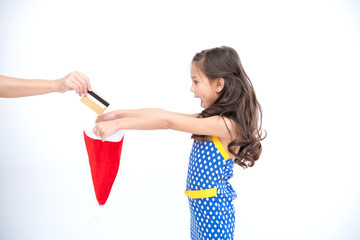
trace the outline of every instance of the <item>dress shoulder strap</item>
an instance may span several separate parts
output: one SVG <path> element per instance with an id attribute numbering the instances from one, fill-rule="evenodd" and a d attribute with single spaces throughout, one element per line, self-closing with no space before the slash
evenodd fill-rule
<path id="1" fill-rule="evenodd" d="M 219 137 L 213 136 L 212 135 L 212 140 L 214 143 L 216 147 L 219 151 L 220 153 L 224 158 L 226 160 L 230 159 L 230 156 L 229 155 L 223 146 L 218 138 Z"/>

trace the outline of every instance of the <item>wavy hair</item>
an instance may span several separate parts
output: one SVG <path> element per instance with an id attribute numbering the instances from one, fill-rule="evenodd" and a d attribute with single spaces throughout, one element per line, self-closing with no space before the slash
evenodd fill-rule
<path id="1" fill-rule="evenodd" d="M 223 46 L 221 47 L 204 50 L 196 54 L 192 60 L 192 64 L 196 64 L 199 68 L 207 77 L 211 81 L 220 78 L 224 78 L 224 86 L 218 98 L 213 105 L 203 110 L 198 116 L 200 119 L 217 115 L 223 118 L 227 118 L 231 120 L 235 127 L 236 135 L 227 147 L 229 152 L 235 156 L 234 162 L 244 168 L 250 167 L 254 166 L 256 160 L 258 160 L 262 151 L 261 141 L 265 138 L 267 133 L 261 128 L 262 124 L 262 112 L 261 107 L 258 101 L 252 84 L 249 78 L 243 68 L 239 56 L 235 50 L 230 47 Z M 196 140 L 202 140 L 207 136 L 193 134 L 192 138 Z M 266 135 L 262 136 L 264 131 Z"/>

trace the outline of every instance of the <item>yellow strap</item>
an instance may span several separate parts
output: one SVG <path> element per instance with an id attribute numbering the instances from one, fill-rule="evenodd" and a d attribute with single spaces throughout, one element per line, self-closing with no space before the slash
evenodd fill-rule
<path id="1" fill-rule="evenodd" d="M 216 147 L 219 151 L 220 153 L 224 158 L 224 160 L 226 160 L 230 159 L 230 157 L 225 149 L 222 145 L 219 139 L 217 138 L 219 137 L 213 136 L 212 135 L 212 139 Z"/>
<path id="2" fill-rule="evenodd" d="M 213 197 L 217 196 L 217 189 L 216 187 L 214 188 L 203 190 L 185 191 L 185 195 L 190 198 L 195 199 L 204 198 Z"/>

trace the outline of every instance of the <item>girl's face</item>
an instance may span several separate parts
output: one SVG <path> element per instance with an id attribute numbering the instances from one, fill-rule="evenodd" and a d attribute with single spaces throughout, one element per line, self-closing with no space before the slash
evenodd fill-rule
<path id="1" fill-rule="evenodd" d="M 194 97 L 196 98 L 200 98 L 201 100 L 201 107 L 206 108 L 210 106 L 216 101 L 219 96 L 218 85 L 217 87 L 216 81 L 211 81 L 203 74 L 199 68 L 196 63 L 193 63 L 191 67 L 191 74 L 192 84 L 190 90 L 194 93 Z"/>

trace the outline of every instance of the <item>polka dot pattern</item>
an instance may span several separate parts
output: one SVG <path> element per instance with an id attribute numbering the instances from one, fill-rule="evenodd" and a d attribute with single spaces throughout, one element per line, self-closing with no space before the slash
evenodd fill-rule
<path id="1" fill-rule="evenodd" d="M 234 161 L 231 159 L 225 159 L 218 150 L 212 141 L 195 141 L 192 148 L 189 161 L 187 180 L 187 190 L 203 190 L 217 187 L 217 196 L 208 198 L 194 199 L 189 198 L 189 202 L 191 217 L 191 240 L 216 240 L 233 239 L 235 219 L 235 211 L 232 202 L 236 197 L 236 193 L 228 181 L 233 175 L 233 169 Z"/>

